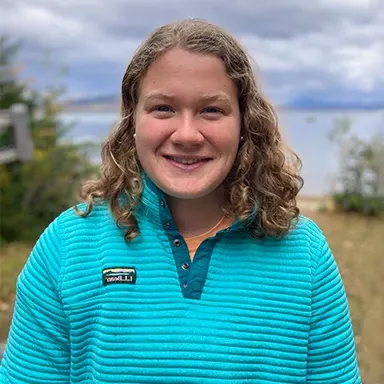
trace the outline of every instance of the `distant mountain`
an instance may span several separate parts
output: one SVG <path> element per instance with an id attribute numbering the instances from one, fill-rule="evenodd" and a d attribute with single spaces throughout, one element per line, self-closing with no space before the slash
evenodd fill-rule
<path id="1" fill-rule="evenodd" d="M 120 96 L 116 95 L 102 95 L 86 98 L 70 99 L 63 102 L 62 105 L 64 112 L 76 112 L 93 111 L 97 112 L 100 111 L 105 111 L 118 110 L 120 106 Z"/>
<path id="2" fill-rule="evenodd" d="M 360 101 L 333 100 L 331 99 L 327 100 L 304 96 L 294 99 L 283 105 L 276 106 L 279 109 L 306 109 L 310 110 L 323 109 L 363 110 L 379 110 L 384 109 L 384 101 L 368 101 L 364 100 Z M 63 108 L 68 111 L 75 110 L 73 111 L 84 110 L 105 110 L 118 109 L 120 104 L 120 95 L 102 95 L 93 97 L 67 100 L 63 104 Z"/>
<path id="3" fill-rule="evenodd" d="M 83 106 L 97 104 L 102 104 L 106 103 L 110 104 L 117 103 L 120 101 L 120 96 L 116 95 L 99 95 L 101 96 L 96 96 L 87 98 L 71 99 L 67 100 L 63 103 L 64 105 L 73 106 Z"/>
<path id="4" fill-rule="evenodd" d="M 325 100 L 323 99 L 315 98 L 304 96 L 291 100 L 290 102 L 283 106 L 283 108 L 302 109 L 336 109 L 359 110 L 379 110 L 384 109 L 384 101 L 370 100 L 335 100 L 329 99 Z"/>

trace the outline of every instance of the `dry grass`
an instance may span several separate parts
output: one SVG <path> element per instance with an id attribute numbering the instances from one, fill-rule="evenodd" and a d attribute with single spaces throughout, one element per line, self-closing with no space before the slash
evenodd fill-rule
<path id="1" fill-rule="evenodd" d="M 315 220 L 326 235 L 331 248 L 337 261 L 348 297 L 357 348 L 360 370 L 364 384 L 384 384 L 384 242 L 384 219 L 369 219 L 351 215 L 336 213 L 328 213 L 308 212 L 307 216 Z"/>
<path id="2" fill-rule="evenodd" d="M 324 232 L 336 258 L 342 276 L 349 300 L 352 320 L 355 333 L 360 368 L 364 384 L 384 384 L 384 378 L 384 227 L 384 219 L 368 219 L 351 215 L 331 213 L 321 213 L 302 207 L 306 215 L 314 219 Z M 4 340 L 7 334 L 12 313 L 12 305 L 14 298 L 14 290 L 15 280 L 21 269 L 30 251 L 31 246 L 20 244 L 13 244 L 4 248 L 0 254 L 0 340 Z"/>
<path id="3" fill-rule="evenodd" d="M 25 244 L 18 243 L 16 244 L 11 244 L 1 249 L 0 250 L 0 341 L 4 340 L 7 337 L 9 325 L 11 320 L 15 295 L 15 285 L 16 279 L 25 263 L 32 247 Z"/>

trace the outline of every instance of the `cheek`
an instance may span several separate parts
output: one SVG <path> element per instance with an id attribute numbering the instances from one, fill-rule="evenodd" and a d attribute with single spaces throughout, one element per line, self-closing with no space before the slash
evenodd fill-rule
<path id="1" fill-rule="evenodd" d="M 239 144 L 240 133 L 240 129 L 237 124 L 232 126 L 224 126 L 217 130 L 212 131 L 210 137 L 211 142 L 215 143 L 216 148 L 223 154 L 225 154 L 229 157 L 235 157 L 237 153 Z"/>
<path id="2" fill-rule="evenodd" d="M 161 144 L 161 142 L 165 140 L 167 134 L 167 130 L 164 121 L 156 119 L 147 116 L 141 118 L 137 120 L 136 125 L 136 145 L 139 152 L 146 149 L 152 149 L 156 147 Z"/>

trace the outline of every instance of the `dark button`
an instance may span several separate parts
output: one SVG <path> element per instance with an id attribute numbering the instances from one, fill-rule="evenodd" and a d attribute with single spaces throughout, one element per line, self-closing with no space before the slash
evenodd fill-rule
<path id="1" fill-rule="evenodd" d="M 172 223 L 168 222 L 164 225 L 168 228 L 170 228 L 171 224 Z"/>
<path id="2" fill-rule="evenodd" d="M 174 241 L 174 245 L 177 247 L 179 247 L 181 245 L 181 241 L 179 239 L 175 239 Z"/>
<path id="3" fill-rule="evenodd" d="M 163 207 L 164 209 L 165 205 L 165 204 L 163 200 L 162 199 L 160 203 L 161 207 Z"/>
<path id="4" fill-rule="evenodd" d="M 189 269 L 189 264 L 187 263 L 183 263 L 182 265 L 182 269 L 186 270 Z"/>

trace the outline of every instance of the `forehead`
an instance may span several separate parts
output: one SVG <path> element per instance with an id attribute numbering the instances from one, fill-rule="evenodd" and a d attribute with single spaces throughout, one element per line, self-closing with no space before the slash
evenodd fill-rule
<path id="1" fill-rule="evenodd" d="M 221 94 L 236 98 L 237 93 L 235 84 L 228 74 L 222 60 L 215 56 L 206 54 L 194 53 L 179 49 L 173 49 L 160 57 L 150 66 L 141 84 L 140 91 L 140 97 L 155 93 L 171 94 L 178 96 L 192 96 L 212 94 Z"/>

